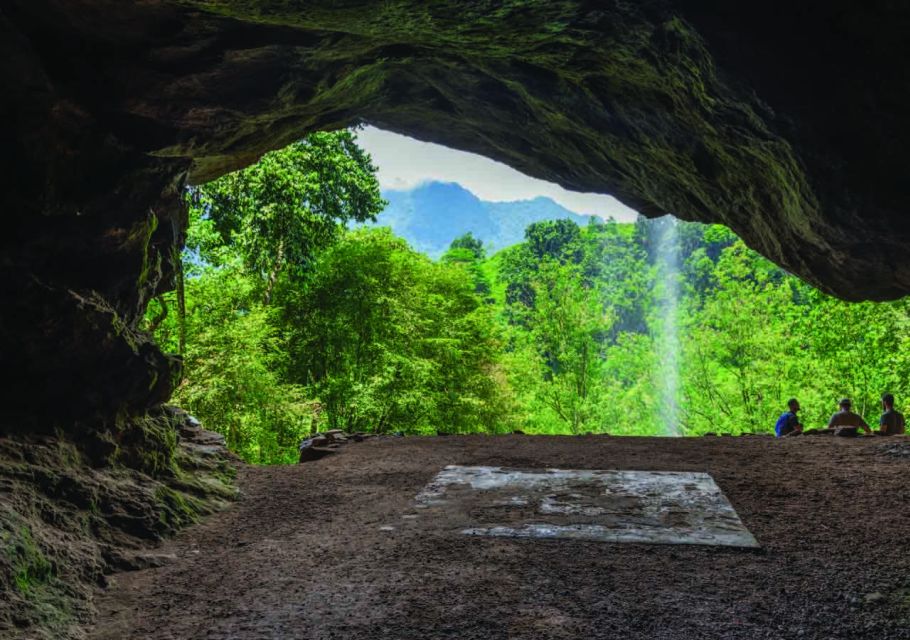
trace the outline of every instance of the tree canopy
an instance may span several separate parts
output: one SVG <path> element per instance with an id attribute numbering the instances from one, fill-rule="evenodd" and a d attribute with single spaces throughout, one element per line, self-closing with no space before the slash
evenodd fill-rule
<path id="1" fill-rule="evenodd" d="M 208 230 L 191 235 L 188 246 L 198 251 L 203 259 L 212 264 L 220 264 L 226 246 L 243 260 L 246 271 L 262 279 L 266 300 L 281 272 L 286 270 L 295 276 L 301 275 L 318 249 L 331 243 L 348 222 L 372 220 L 384 207 L 370 157 L 356 144 L 355 134 L 350 129 L 312 134 L 284 149 L 266 154 L 256 164 L 194 189 L 191 193 L 190 204 L 196 219 L 207 222 Z"/>
<path id="2" fill-rule="evenodd" d="M 823 425 L 841 396 L 852 396 L 856 408 L 874 422 L 881 392 L 910 396 L 910 306 L 906 299 L 890 303 L 846 303 L 819 292 L 757 255 L 725 227 L 642 219 L 631 225 L 593 219 L 584 227 L 569 219 L 535 222 L 527 227 L 524 241 L 487 257 L 482 240 L 471 233 L 456 238 L 437 262 L 416 251 L 385 228 L 347 228 L 348 223 L 372 218 L 383 206 L 370 157 L 357 147 L 354 131 L 314 134 L 246 169 L 189 191 L 190 227 L 182 264 L 186 277 L 180 314 L 166 313 L 175 293 L 151 303 L 147 321 L 163 347 L 184 352 L 185 373 L 175 399 L 227 438 L 229 445 L 249 462 L 293 462 L 300 438 L 327 427 L 379 433 L 504 433 L 519 428 L 528 433 L 697 434 L 708 432 L 770 432 L 788 397 L 799 397 L 806 425 Z M 671 312 L 678 339 L 669 364 L 663 339 Z M 672 289 L 680 298 L 669 306 L 663 298 Z M 664 385 L 671 363 L 676 386 Z M 675 256 L 674 269 L 667 270 L 667 251 Z M 679 410 L 666 412 L 667 401 Z"/>

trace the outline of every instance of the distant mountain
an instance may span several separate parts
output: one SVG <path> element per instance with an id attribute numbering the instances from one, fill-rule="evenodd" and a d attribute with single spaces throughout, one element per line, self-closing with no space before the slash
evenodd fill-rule
<path id="1" fill-rule="evenodd" d="M 436 259 L 443 254 L 453 239 L 468 232 L 482 240 L 489 254 L 522 241 L 526 227 L 536 221 L 570 218 L 580 225 L 586 225 L 590 217 L 574 213 L 546 197 L 539 197 L 529 200 L 502 202 L 483 201 L 457 183 L 427 182 L 407 191 L 389 190 L 382 193 L 389 204 L 377 218 L 376 226 L 388 226 L 398 235 L 407 240 L 412 247 Z"/>

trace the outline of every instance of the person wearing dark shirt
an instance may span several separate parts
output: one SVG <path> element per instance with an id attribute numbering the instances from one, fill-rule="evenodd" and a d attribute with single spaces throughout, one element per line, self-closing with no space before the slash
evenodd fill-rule
<path id="1" fill-rule="evenodd" d="M 791 435 L 797 435 L 801 433 L 803 428 L 797 415 L 800 409 L 799 402 L 794 398 L 787 401 L 789 411 L 785 412 L 779 417 L 775 426 L 775 433 L 776 437 L 783 437 Z"/>
<path id="2" fill-rule="evenodd" d="M 906 429 L 904 415 L 894 409 L 894 395 L 887 393 L 882 396 L 882 404 L 883 412 L 880 418 L 879 424 L 880 428 L 875 433 L 882 436 L 899 435 L 904 434 Z"/>
<path id="3" fill-rule="evenodd" d="M 872 434 L 872 430 L 861 416 L 851 411 L 852 403 L 849 398 L 845 398 L 840 401 L 839 405 L 840 411 L 834 414 L 829 421 L 827 429 L 834 432 L 834 434 L 840 436 L 853 437 L 858 435 L 858 431 L 861 427 L 868 434 Z"/>

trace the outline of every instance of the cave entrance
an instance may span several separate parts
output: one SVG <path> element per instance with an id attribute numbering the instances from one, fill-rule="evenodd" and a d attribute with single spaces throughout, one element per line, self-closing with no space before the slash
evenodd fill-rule
<path id="1" fill-rule="evenodd" d="M 643 361 L 621 344 L 625 334 L 656 342 L 666 332 L 652 316 L 668 316 L 662 301 L 651 310 L 649 297 L 629 306 L 626 282 L 653 269 L 646 254 L 650 224 L 609 195 L 572 192 L 491 159 L 371 127 L 310 134 L 286 148 L 269 153 L 253 166 L 188 189 L 189 226 L 176 291 L 155 299 L 147 326 L 164 349 L 183 355 L 184 373 L 174 401 L 226 436 L 229 447 L 251 463 L 301 462 L 319 455 L 317 433 L 368 434 L 564 433 L 576 435 L 621 430 L 625 433 L 677 434 L 676 412 L 642 412 L 630 419 L 614 409 L 633 402 L 609 396 L 608 361 L 638 361 L 632 376 L 650 387 L 653 378 L 676 380 L 675 369 Z"/>

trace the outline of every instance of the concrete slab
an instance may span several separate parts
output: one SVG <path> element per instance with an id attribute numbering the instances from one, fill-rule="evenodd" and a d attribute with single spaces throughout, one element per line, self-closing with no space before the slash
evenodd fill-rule
<path id="1" fill-rule="evenodd" d="M 691 544 L 755 548 L 759 545 L 709 474 L 696 472 L 550 469 L 527 470 L 496 467 L 451 465 L 444 468 L 417 496 L 415 504 L 424 523 L 435 523 L 468 535 L 525 538 L 545 538 L 669 544 Z"/>

